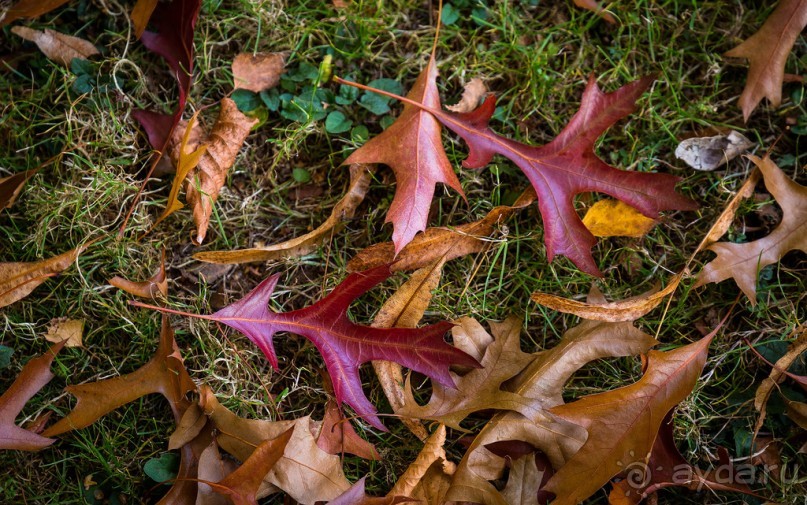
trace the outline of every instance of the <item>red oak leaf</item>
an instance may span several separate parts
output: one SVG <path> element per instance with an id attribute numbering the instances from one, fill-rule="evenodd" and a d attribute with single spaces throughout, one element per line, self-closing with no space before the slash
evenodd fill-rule
<path id="1" fill-rule="evenodd" d="M 445 126 L 459 135 L 469 145 L 470 154 L 463 164 L 466 168 L 482 168 L 490 162 L 495 153 L 507 157 L 521 169 L 535 188 L 544 225 L 544 235 L 549 261 L 557 254 L 567 257 L 582 270 L 595 275 L 601 274 L 590 252 L 597 240 L 583 224 L 574 207 L 574 195 L 587 192 L 601 192 L 623 201 L 647 216 L 655 218 L 661 210 L 678 209 L 693 209 L 697 206 L 688 198 L 675 193 L 674 187 L 679 178 L 672 175 L 623 171 L 609 165 L 595 155 L 594 143 L 609 127 L 635 110 L 635 102 L 653 81 L 654 77 L 648 76 L 628 84 L 611 93 L 603 93 L 592 76 L 583 95 L 580 108 L 569 123 L 553 141 L 544 146 L 530 146 L 495 134 L 488 125 L 495 108 L 495 97 L 491 96 L 477 109 L 469 113 L 452 113 L 408 99 L 336 78 L 335 82 L 355 86 L 389 96 L 429 112 Z"/>
<path id="2" fill-rule="evenodd" d="M 385 222 L 394 224 L 393 239 L 396 254 L 413 239 L 416 234 L 426 228 L 429 211 L 437 182 L 447 184 L 464 197 L 462 188 L 441 144 L 441 125 L 433 116 L 406 102 L 400 117 L 382 133 L 369 141 L 345 160 L 344 164 L 367 163 L 383 163 L 393 170 L 397 183 L 397 188 Z M 441 105 L 436 83 L 437 68 L 433 55 L 406 97 L 410 100 L 438 110 Z"/>
<path id="3" fill-rule="evenodd" d="M 452 326 L 448 321 L 414 329 L 402 328 L 381 329 L 355 324 L 347 318 L 347 310 L 352 301 L 392 275 L 388 264 L 367 271 L 350 274 L 345 280 L 323 299 L 311 306 L 290 312 L 278 313 L 268 310 L 268 304 L 279 278 L 278 273 L 266 279 L 242 299 L 211 315 L 195 315 L 132 301 L 133 305 L 156 310 L 220 322 L 240 331 L 261 349 L 274 368 L 278 368 L 278 363 L 273 344 L 273 335 L 285 331 L 300 335 L 311 341 L 323 356 L 327 370 L 332 379 L 337 403 L 346 403 L 376 428 L 386 431 L 376 415 L 377 411 L 364 394 L 359 373 L 359 365 L 374 360 L 393 361 L 430 377 L 445 387 L 454 387 L 449 371 L 449 365 L 479 366 L 475 359 L 446 343 L 442 338 Z"/>

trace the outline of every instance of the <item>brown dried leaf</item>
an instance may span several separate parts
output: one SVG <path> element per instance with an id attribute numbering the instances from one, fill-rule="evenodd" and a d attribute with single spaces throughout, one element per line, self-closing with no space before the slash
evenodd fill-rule
<path id="1" fill-rule="evenodd" d="M 15 202 L 25 184 L 39 169 L 33 169 L 14 174 L 6 177 L 0 178 L 0 210 L 8 208 Z"/>
<path id="2" fill-rule="evenodd" d="M 604 199 L 596 202 L 586 213 L 583 219 L 583 223 L 594 236 L 601 237 L 621 236 L 630 237 L 642 237 L 651 230 L 657 221 L 642 214 L 634 208 L 620 200 L 612 199 Z"/>
<path id="3" fill-rule="evenodd" d="M 73 58 L 86 59 L 99 53 L 96 47 L 91 43 L 85 40 L 48 29 L 41 31 L 21 26 L 13 26 L 10 31 L 22 38 L 35 43 L 47 58 L 66 67 L 70 67 Z"/>
<path id="4" fill-rule="evenodd" d="M 0 397 L 0 449 L 7 449 L 27 451 L 37 451 L 51 445 L 55 440 L 46 437 L 20 427 L 15 424 L 14 420 L 27 402 L 32 397 L 54 377 L 50 369 L 54 357 L 65 344 L 59 343 L 52 346 L 41 356 L 32 359 L 25 365 L 19 375 L 8 389 Z"/>
<path id="5" fill-rule="evenodd" d="M 406 496 L 415 496 L 414 492 L 423 479 L 430 467 L 435 463 L 447 461 L 447 457 L 444 448 L 446 437 L 446 430 L 445 426 L 441 424 L 437 428 L 425 441 L 424 445 L 417 457 L 409 466 L 405 472 L 400 476 L 393 487 L 388 494 L 391 496 L 401 495 Z"/>
<path id="6" fill-rule="evenodd" d="M 232 62 L 232 69 L 234 80 L 234 89 L 246 89 L 257 93 L 275 87 L 280 81 L 280 77 L 285 71 L 285 55 L 281 53 L 239 53 Z"/>
<path id="7" fill-rule="evenodd" d="M 67 386 L 66 391 L 77 398 L 77 403 L 68 415 L 46 430 L 43 435 L 52 436 L 88 426 L 115 409 L 148 394 L 160 393 L 168 400 L 176 420 L 180 420 L 186 406 L 185 394 L 197 388 L 186 371 L 167 316 L 163 316 L 159 347 L 155 354 L 148 363 L 130 374 L 76 386 Z"/>
<path id="8" fill-rule="evenodd" d="M 138 40 L 143 33 L 153 12 L 158 4 L 158 0 L 138 0 L 131 12 L 130 17 L 135 29 L 135 36 Z"/>
<path id="9" fill-rule="evenodd" d="M 51 277 L 56 275 L 70 266 L 76 260 L 79 255 L 89 244 L 85 244 L 60 255 L 36 262 L 23 263 L 19 262 L 0 263 L 0 307 L 4 307 L 22 299 L 27 296 L 38 286 Z"/>
<path id="10" fill-rule="evenodd" d="M 807 0 L 780 0 L 776 8 L 757 32 L 741 44 L 725 54 L 724 56 L 749 59 L 749 71 L 746 84 L 739 101 L 746 122 L 763 97 L 767 97 L 773 107 L 778 107 L 781 102 L 781 94 L 787 57 L 797 39 L 807 23 Z"/>
<path id="11" fill-rule="evenodd" d="M 212 441 L 199 457 L 197 477 L 200 481 L 198 486 L 198 490 L 195 505 L 231 505 L 231 501 L 225 496 L 215 492 L 209 485 L 202 481 L 215 483 L 220 481 L 237 469 L 238 465 L 232 460 L 222 458 L 215 440 Z M 202 416 L 206 421 L 206 416 Z"/>
<path id="12" fill-rule="evenodd" d="M 380 456 L 373 445 L 359 436 L 351 424 L 343 415 L 337 403 L 333 400 L 329 400 L 325 407 L 325 412 L 317 439 L 317 445 L 325 452 L 336 455 L 351 454 L 370 460 L 381 460 Z"/>
<path id="13" fill-rule="evenodd" d="M 0 27 L 9 24 L 14 21 L 21 18 L 32 18 L 37 17 L 50 11 L 57 8 L 67 2 L 67 0 L 20 0 L 7 11 L 5 17 L 0 20 Z"/>
<path id="14" fill-rule="evenodd" d="M 197 232 L 194 242 L 200 244 L 204 241 L 212 212 L 212 208 L 226 180 L 227 173 L 232 166 L 251 128 L 259 120 L 248 117 L 239 111 L 234 101 L 226 97 L 221 100 L 221 106 L 219 116 L 208 137 L 207 148 L 201 157 L 195 171 L 189 175 L 185 199 L 192 209 Z"/>
<path id="15" fill-rule="evenodd" d="M 507 483 L 501 494 L 510 505 L 538 505 L 538 496 L 539 486 L 542 480 L 543 472 L 538 469 L 534 454 L 529 454 L 513 461 Z"/>
<path id="16" fill-rule="evenodd" d="M 82 319 L 77 320 L 64 318 L 53 318 L 51 322 L 45 337 L 50 342 L 54 343 L 65 342 L 66 347 L 79 347 L 83 346 L 82 338 L 85 321 Z"/>
<path id="17" fill-rule="evenodd" d="M 752 305 L 756 305 L 756 283 L 759 271 L 766 266 L 776 263 L 789 251 L 797 249 L 807 253 L 807 187 L 798 184 L 792 180 L 767 156 L 761 159 L 753 155 L 748 155 L 749 159 L 761 170 L 767 190 L 773 195 L 783 211 L 782 221 L 770 234 L 756 241 L 745 243 L 735 243 L 721 242 L 709 246 L 710 250 L 717 253 L 717 257 L 705 266 L 698 276 L 695 287 L 732 278 L 749 299 Z"/>
<path id="18" fill-rule="evenodd" d="M 207 422 L 207 418 L 201 408 L 196 404 L 190 404 L 182 415 L 174 431 L 169 438 L 168 445 L 168 450 L 174 450 L 180 448 L 190 442 L 199 435 Z"/>
<path id="19" fill-rule="evenodd" d="M 353 217 L 358 206 L 364 199 L 376 168 L 375 165 L 354 164 L 350 166 L 351 174 L 351 181 L 347 193 L 334 207 L 326 221 L 309 233 L 285 242 L 269 246 L 230 251 L 211 251 L 196 253 L 194 259 L 211 263 L 231 264 L 299 257 L 309 253 L 317 248 L 319 244 L 343 228 L 348 220 Z"/>
<path id="20" fill-rule="evenodd" d="M 483 80 L 479 78 L 473 78 L 465 85 L 461 99 L 457 104 L 445 106 L 447 110 L 458 113 L 467 113 L 476 109 L 484 99 L 488 92 Z"/>
<path id="21" fill-rule="evenodd" d="M 349 490 L 335 500 L 331 501 L 328 505 L 395 505 L 401 503 L 419 501 L 415 499 L 404 496 L 394 496 L 388 495 L 384 497 L 375 497 L 366 495 L 365 490 L 365 481 L 366 477 L 363 477 L 353 484 Z"/>
<path id="22" fill-rule="evenodd" d="M 115 276 L 107 282 L 113 286 L 123 290 L 132 295 L 144 298 L 153 299 L 161 295 L 167 298 L 168 288 L 168 282 L 165 267 L 165 250 L 163 249 L 161 260 L 160 269 L 149 280 L 137 282 L 131 281 L 119 276 Z"/>
<path id="23" fill-rule="evenodd" d="M 445 228 L 428 228 L 424 233 L 418 234 L 396 257 L 393 243 L 389 242 L 373 245 L 361 251 L 349 262 L 347 267 L 350 272 L 361 271 L 395 261 L 390 268 L 394 271 L 407 271 L 422 268 L 443 257 L 446 261 L 485 250 L 491 243 L 488 238 L 498 226 L 516 210 L 524 208 L 534 203 L 536 196 L 531 186 L 518 199 L 512 206 L 499 206 L 494 208 L 481 220 L 459 226 L 453 229 Z"/>

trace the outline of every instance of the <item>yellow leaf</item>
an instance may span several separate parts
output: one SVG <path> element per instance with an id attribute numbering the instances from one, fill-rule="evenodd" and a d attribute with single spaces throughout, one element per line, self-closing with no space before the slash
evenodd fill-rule
<path id="1" fill-rule="evenodd" d="M 656 221 L 643 215 L 635 209 L 619 200 L 605 199 L 597 202 L 590 208 L 583 219 L 583 223 L 594 236 L 601 237 L 619 236 L 640 237 L 646 234 L 655 225 Z"/>

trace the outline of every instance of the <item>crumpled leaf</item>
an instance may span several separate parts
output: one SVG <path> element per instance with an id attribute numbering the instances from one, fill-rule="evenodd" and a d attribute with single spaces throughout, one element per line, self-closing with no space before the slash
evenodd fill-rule
<path id="1" fill-rule="evenodd" d="M 348 262 L 347 270 L 353 272 L 374 268 L 383 264 L 394 262 L 391 267 L 393 271 L 408 271 L 425 267 L 441 258 L 447 261 L 471 254 L 483 251 L 491 245 L 490 236 L 499 225 L 517 210 L 527 207 L 535 201 L 536 195 L 531 187 L 524 191 L 512 206 L 496 206 L 483 219 L 453 228 L 427 228 L 424 233 L 417 235 L 396 257 L 394 244 L 390 242 L 375 244 L 364 249 Z"/>
<path id="2" fill-rule="evenodd" d="M 272 339 L 276 332 L 287 331 L 300 335 L 312 342 L 323 357 L 329 374 L 332 378 L 337 402 L 346 403 L 375 428 L 387 431 L 376 415 L 376 410 L 364 394 L 359 375 L 359 365 L 372 360 L 394 361 L 428 376 L 447 387 L 453 386 L 447 368 L 453 364 L 476 366 L 477 362 L 471 357 L 446 343 L 443 338 L 451 323 L 443 322 L 416 329 L 401 328 L 383 329 L 357 325 L 348 319 L 346 313 L 349 306 L 355 299 L 391 275 L 388 264 L 365 272 L 351 274 L 325 298 L 306 308 L 284 313 L 269 312 L 268 304 L 279 278 L 277 274 L 265 280 L 244 298 L 211 315 L 194 315 L 135 302 L 131 304 L 151 309 L 205 319 L 222 323 L 240 331 L 261 349 L 274 368 L 278 366 Z"/>
<path id="3" fill-rule="evenodd" d="M 739 156 L 755 145 L 751 140 L 733 130 L 726 135 L 718 135 L 710 137 L 694 137 L 681 141 L 675 151 L 676 158 L 681 159 L 694 169 L 704 171 L 711 171 Z"/>
<path id="4" fill-rule="evenodd" d="M 52 321 L 44 338 L 50 342 L 55 343 L 64 342 L 67 347 L 80 347 L 83 345 L 82 338 L 85 321 L 81 319 L 55 318 Z"/>
<path id="5" fill-rule="evenodd" d="M 714 491 L 719 490 L 739 492 L 758 496 L 741 480 L 750 476 L 741 469 L 735 468 L 732 464 L 727 451 L 723 447 L 718 448 L 720 461 L 717 469 L 704 470 L 692 467 L 680 453 L 676 446 L 673 435 L 672 410 L 665 417 L 654 443 L 646 464 L 642 463 L 628 465 L 620 475 L 622 479 L 614 484 L 609 496 L 609 505 L 636 505 L 649 495 L 663 488 L 677 486 L 687 488 L 694 491 L 710 490 Z"/>
<path id="6" fill-rule="evenodd" d="M 577 326 L 567 331 L 555 347 L 535 354 L 532 362 L 519 374 L 507 383 L 509 391 L 531 399 L 541 408 L 536 416 L 529 418 L 517 412 L 508 411 L 496 414 L 474 439 L 458 467 L 446 498 L 450 500 L 467 501 L 497 505 L 509 505 L 489 480 L 500 478 L 506 461 L 488 449 L 488 445 L 507 440 L 521 440 L 544 452 L 555 468 L 561 467 L 586 441 L 586 432 L 582 427 L 552 415 L 547 409 L 562 404 L 562 388 L 575 372 L 587 363 L 599 358 L 625 356 L 643 353 L 658 342 L 627 322 L 614 323 L 584 320 Z M 601 302 L 602 295 L 593 290 L 589 302 Z"/>
<path id="7" fill-rule="evenodd" d="M 32 359 L 25 365 L 19 375 L 8 389 L 0 397 L 0 449 L 6 449 L 28 451 L 37 451 L 51 445 L 55 440 L 20 427 L 15 424 L 15 419 L 26 403 L 54 377 L 50 367 L 54 357 L 63 347 L 65 343 L 57 343 L 52 346 L 42 355 Z"/>
<path id="8" fill-rule="evenodd" d="M 248 117 L 239 111 L 234 101 L 226 97 L 221 100 L 219 116 L 208 137 L 207 149 L 202 154 L 195 171 L 189 175 L 186 193 L 187 204 L 191 206 L 197 229 L 195 243 L 200 244 L 204 241 L 215 201 L 226 180 L 227 173 L 232 166 L 251 128 L 259 120 Z"/>
<path id="9" fill-rule="evenodd" d="M 47 58 L 57 63 L 69 68 L 74 58 L 87 59 L 91 56 L 99 54 L 98 49 L 91 43 L 83 39 L 47 29 L 41 31 L 21 26 L 13 26 L 10 31 L 22 38 L 35 43 Z"/>
<path id="10" fill-rule="evenodd" d="M 500 389 L 502 384 L 523 370 L 534 357 L 520 351 L 520 342 L 521 318 L 512 316 L 501 323 L 489 322 L 494 339 L 487 348 L 481 360 L 481 368 L 474 369 L 461 376 L 452 372 L 452 377 L 457 387 L 448 389 L 438 384 L 433 385 L 431 398 L 426 406 L 417 405 L 409 377 L 405 387 L 406 401 L 400 413 L 407 416 L 438 421 L 452 428 L 461 429 L 460 422 L 473 412 L 488 409 L 507 410 L 519 412 L 526 417 L 536 417 L 541 406 L 531 399 L 518 394 Z M 458 324 L 452 330 L 454 342 L 471 340 L 474 333 L 486 334 L 482 325 L 472 318 L 461 318 L 454 323 Z"/>
<path id="11" fill-rule="evenodd" d="M 47 279 L 56 275 L 67 268 L 76 261 L 79 255 L 89 244 L 85 244 L 60 255 L 36 262 L 18 262 L 0 263 L 0 307 L 4 307 L 24 298 Z"/>
<path id="12" fill-rule="evenodd" d="M 305 417 L 289 421 L 272 422 L 260 420 L 251 420 L 240 418 L 219 404 L 209 387 L 203 385 L 200 389 L 200 405 L 219 433 L 217 440 L 221 448 L 242 461 L 246 460 L 256 447 L 264 440 L 274 438 L 294 426 L 294 431 L 283 456 L 266 476 L 264 480 L 282 490 L 299 503 L 312 503 L 332 500 L 349 489 L 350 484 L 345 477 L 338 456 L 328 454 L 318 447 L 309 427 L 310 419 Z"/>
<path id="13" fill-rule="evenodd" d="M 716 330 L 709 335 L 696 342 L 668 352 L 649 351 L 647 369 L 641 379 L 635 383 L 615 390 L 584 397 L 572 403 L 556 406 L 551 409 L 552 414 L 585 428 L 589 435 L 580 450 L 557 471 L 544 488 L 557 496 L 552 505 L 575 505 L 589 497 L 623 469 L 637 462 L 644 462 L 649 455 L 662 422 L 667 413 L 690 394 L 700 376 L 706 361 L 709 346 Z"/>
<path id="14" fill-rule="evenodd" d="M 789 178 L 767 155 L 761 159 L 753 155 L 747 156 L 761 171 L 768 191 L 772 194 L 783 211 L 782 221 L 769 235 L 755 241 L 746 243 L 737 243 L 721 242 L 707 247 L 718 256 L 705 266 L 698 276 L 695 287 L 732 278 L 748 298 L 752 305 L 756 305 L 756 282 L 759 271 L 766 266 L 776 263 L 789 251 L 797 249 L 807 253 L 807 187 L 800 185 Z"/>
<path id="15" fill-rule="evenodd" d="M 365 494 L 365 483 L 366 477 L 362 477 L 361 479 L 352 485 L 350 489 L 334 500 L 328 503 L 328 505 L 394 505 L 400 503 L 419 501 L 418 500 L 404 496 L 371 497 Z"/>
<path id="16" fill-rule="evenodd" d="M 69 0 L 19 0 L 16 4 L 9 8 L 4 18 L 0 19 L 0 27 L 7 25 L 21 18 L 34 18 L 51 11 L 66 3 Z"/>
<path id="17" fill-rule="evenodd" d="M 596 237 L 624 236 L 629 237 L 641 237 L 648 233 L 656 223 L 655 219 L 648 218 L 629 205 L 619 200 L 609 199 L 603 199 L 598 201 L 588 209 L 582 221 L 588 230 Z"/>
<path id="18" fill-rule="evenodd" d="M 280 77 L 285 71 L 285 55 L 281 53 L 239 53 L 232 62 L 232 69 L 234 80 L 234 89 L 246 89 L 258 93 L 264 90 L 275 87 L 280 81 Z"/>
<path id="19" fill-rule="evenodd" d="M 77 397 L 77 403 L 69 414 L 44 431 L 43 436 L 52 436 L 88 426 L 115 409 L 148 394 L 159 393 L 168 400 L 175 418 L 178 422 L 184 410 L 182 403 L 187 392 L 196 390 L 196 386 L 186 371 L 167 316 L 163 316 L 159 347 L 154 356 L 144 366 L 129 374 L 99 381 L 75 386 L 68 386 L 65 391 Z"/>
<path id="20" fill-rule="evenodd" d="M 489 96 L 481 106 L 471 113 L 456 114 L 413 100 L 363 86 L 335 77 L 335 82 L 357 86 L 391 97 L 430 113 L 447 128 L 455 132 L 468 144 L 471 153 L 463 163 L 464 168 L 479 169 L 489 164 L 495 154 L 507 157 L 517 165 L 531 182 L 538 196 L 538 206 L 542 216 L 547 256 L 550 261 L 557 255 L 566 256 L 580 269 L 593 275 L 602 276 L 590 252 L 596 240 L 582 223 L 574 207 L 574 195 L 587 192 L 600 192 L 622 200 L 648 217 L 656 217 L 660 211 L 674 209 L 691 210 L 697 207 L 693 201 L 674 192 L 674 187 L 679 178 L 668 174 L 622 171 L 606 164 L 594 152 L 594 143 L 609 127 L 635 110 L 635 102 L 656 78 L 649 76 L 630 83 L 611 93 L 602 93 L 592 75 L 584 92 L 580 108 L 560 134 L 546 146 L 530 146 L 495 134 L 488 124 L 495 110 L 495 97 Z M 396 252 L 405 244 L 396 241 Z"/>
<path id="21" fill-rule="evenodd" d="M 393 240 L 396 254 L 420 232 L 426 229 L 430 207 L 437 182 L 448 185 L 464 197 L 464 192 L 442 146 L 440 123 L 431 115 L 408 103 L 404 103 L 404 108 L 397 120 L 380 134 L 369 141 L 349 156 L 344 163 L 383 163 L 392 169 L 396 177 L 397 187 L 385 221 L 393 224 Z M 408 100 L 434 108 L 439 109 L 441 105 L 436 83 L 437 71 L 435 60 L 433 55 L 407 95 Z"/>
<path id="22" fill-rule="evenodd" d="M 168 283 L 165 266 L 165 249 L 163 249 L 161 258 L 160 269 L 149 279 L 145 281 L 131 281 L 117 275 L 108 281 L 109 284 L 135 296 L 151 299 L 157 298 L 158 296 L 167 297 L 168 289 Z"/>
<path id="23" fill-rule="evenodd" d="M 780 0 L 776 8 L 757 32 L 737 47 L 724 54 L 729 57 L 745 58 L 749 60 L 749 71 L 745 87 L 739 101 L 746 122 L 763 97 L 767 98 L 773 107 L 778 107 L 781 102 L 781 93 L 787 56 L 807 23 L 807 0 Z"/>
<path id="24" fill-rule="evenodd" d="M 456 113 L 465 113 L 470 112 L 478 107 L 488 93 L 487 87 L 485 85 L 483 80 L 479 78 L 472 78 L 465 86 L 460 101 L 456 104 L 446 106 L 446 109 Z"/>
<path id="25" fill-rule="evenodd" d="M 380 456 L 373 445 L 359 436 L 353 427 L 343 416 L 339 407 L 335 401 L 329 400 L 325 407 L 325 412 L 317 439 L 317 445 L 328 454 L 340 455 L 347 453 L 369 460 L 381 460 Z"/>
<path id="26" fill-rule="evenodd" d="M 320 243 L 332 236 L 345 226 L 348 220 L 354 216 L 356 210 L 364 199 L 370 185 L 375 169 L 374 165 L 355 164 L 350 166 L 351 174 L 350 185 L 344 197 L 335 205 L 326 221 L 310 232 L 299 237 L 274 245 L 237 250 L 219 251 L 207 251 L 194 254 L 195 259 L 211 263 L 230 264 L 237 264 L 256 261 L 264 261 L 303 256 L 316 249 Z"/>
<path id="27" fill-rule="evenodd" d="M 39 169 L 35 169 L 19 172 L 6 177 L 0 178 L 0 210 L 1 210 L 11 207 L 16 200 L 23 188 L 25 184 Z"/>

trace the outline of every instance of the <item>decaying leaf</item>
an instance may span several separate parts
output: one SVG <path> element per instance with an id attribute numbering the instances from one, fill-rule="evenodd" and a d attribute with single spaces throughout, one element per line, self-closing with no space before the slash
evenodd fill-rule
<path id="1" fill-rule="evenodd" d="M 763 97 L 767 97 L 773 107 L 778 107 L 781 102 L 781 94 L 787 57 L 801 32 L 807 24 L 807 0 L 780 0 L 776 8 L 757 32 L 740 45 L 724 54 L 729 57 L 745 58 L 749 60 L 749 71 L 745 87 L 739 101 L 746 122 Z"/>
<path id="2" fill-rule="evenodd" d="M 165 249 L 163 249 L 161 259 L 160 269 L 148 280 L 139 282 L 131 281 L 117 275 L 108 281 L 109 284 L 135 296 L 143 298 L 153 299 L 159 296 L 167 297 L 168 289 L 168 283 L 165 266 Z"/>
<path id="3" fill-rule="evenodd" d="M 31 359 L 23 368 L 16 380 L 0 397 L 0 449 L 7 449 L 29 451 L 37 451 L 51 445 L 55 440 L 20 427 L 15 424 L 15 419 L 26 403 L 43 387 L 54 377 L 50 367 L 54 357 L 63 347 L 65 343 L 57 343 L 41 356 Z"/>
<path id="4" fill-rule="evenodd" d="M 396 257 L 394 244 L 390 242 L 373 245 L 360 251 L 347 265 L 348 271 L 355 272 L 377 267 L 383 264 L 392 263 L 392 271 L 408 271 L 425 267 L 440 259 L 446 261 L 483 251 L 491 245 L 490 236 L 499 225 L 517 210 L 527 207 L 534 202 L 536 197 L 533 188 L 526 189 L 512 206 L 496 206 L 481 220 L 461 225 L 455 228 L 428 228 L 424 233 L 417 235 Z"/>
<path id="5" fill-rule="evenodd" d="M 222 448 L 240 460 L 244 462 L 262 441 L 274 438 L 294 426 L 294 431 L 284 454 L 267 475 L 265 480 L 285 492 L 296 501 L 307 504 L 334 499 L 349 489 L 350 485 L 343 473 L 339 456 L 328 454 L 318 447 L 309 427 L 310 421 L 308 417 L 299 418 L 294 420 L 273 422 L 240 418 L 219 404 L 209 387 L 203 385 L 200 389 L 200 405 L 219 433 L 217 440 Z"/>
<path id="6" fill-rule="evenodd" d="M 446 343 L 443 337 L 451 325 L 446 321 L 417 329 L 401 328 L 383 329 L 357 325 L 347 318 L 347 309 L 355 299 L 390 276 L 389 265 L 367 271 L 351 274 L 325 298 L 307 308 L 281 313 L 269 311 L 268 304 L 280 275 L 270 276 L 242 299 L 211 315 L 195 315 L 132 301 L 136 306 L 219 322 L 240 331 L 261 349 L 274 368 L 278 365 L 273 343 L 274 333 L 287 331 L 300 335 L 312 342 L 322 355 L 329 374 L 332 378 L 337 402 L 346 403 L 375 428 L 387 431 L 376 415 L 376 410 L 363 391 L 359 371 L 360 364 L 374 360 L 393 361 L 424 374 L 449 388 L 452 384 L 448 369 L 450 365 L 478 366 L 477 362 L 468 355 Z"/>
<path id="7" fill-rule="evenodd" d="M 22 18 L 34 18 L 51 11 L 66 3 L 69 0 L 19 0 L 7 11 L 5 17 L 0 20 L 0 27 Z"/>
<path id="8" fill-rule="evenodd" d="M 440 123 L 430 114 L 405 101 L 403 111 L 394 123 L 349 156 L 344 163 L 383 163 L 392 169 L 396 177 L 397 187 L 385 221 L 393 224 L 393 239 L 396 254 L 414 238 L 417 233 L 426 229 L 429 211 L 437 183 L 445 183 L 464 197 L 461 185 L 442 147 Z M 427 66 L 421 73 L 407 96 L 409 101 L 439 109 L 441 105 L 436 82 L 437 68 L 433 54 Z"/>
<path id="9" fill-rule="evenodd" d="M 52 436 L 88 426 L 115 409 L 148 394 L 159 393 L 167 399 L 178 422 L 184 410 L 182 403 L 187 392 L 197 390 L 195 385 L 186 371 L 167 316 L 163 316 L 159 347 L 149 362 L 130 374 L 76 386 L 67 386 L 66 391 L 77 398 L 77 403 L 69 414 L 44 431 L 43 436 Z"/>
<path id="10" fill-rule="evenodd" d="M 656 220 L 645 216 L 632 207 L 619 200 L 609 199 L 604 199 L 596 202 L 586 213 L 582 221 L 588 230 L 596 237 L 624 236 L 629 237 L 641 237 L 648 233 L 656 223 Z"/>
<path id="11" fill-rule="evenodd" d="M 797 249 L 807 253 L 807 187 L 798 184 L 792 180 L 767 156 L 760 158 L 749 154 L 749 159 L 760 169 L 767 189 L 774 197 L 783 211 L 783 219 L 769 235 L 753 242 L 739 243 L 720 242 L 709 246 L 708 249 L 716 253 L 717 257 L 705 266 L 698 276 L 695 287 L 732 278 L 748 298 L 752 305 L 756 305 L 756 284 L 759 271 L 766 266 L 776 263 L 789 251 Z"/>
<path id="12" fill-rule="evenodd" d="M 680 159 L 696 170 L 711 171 L 739 156 L 755 145 L 751 140 L 733 130 L 726 135 L 718 135 L 710 137 L 694 137 L 681 141 L 675 151 L 676 158 Z"/>
<path id="13" fill-rule="evenodd" d="M 25 184 L 39 169 L 33 169 L 14 174 L 6 177 L 0 178 L 0 210 L 8 208 L 14 203 Z"/>
<path id="14" fill-rule="evenodd" d="M 55 318 L 51 322 L 45 337 L 50 342 L 57 343 L 64 342 L 67 347 L 81 347 L 83 344 L 82 340 L 85 321 L 81 319 Z"/>
<path id="15" fill-rule="evenodd" d="M 354 216 L 355 212 L 367 193 L 375 169 L 374 165 L 355 164 L 350 166 L 351 174 L 350 185 L 344 197 L 335 205 L 326 221 L 312 231 L 299 237 L 275 245 L 238 250 L 222 251 L 207 251 L 194 254 L 194 258 L 198 260 L 213 263 L 230 264 L 298 257 L 309 253 L 317 248 L 320 243 L 332 236 L 345 226 L 347 221 Z"/>
<path id="16" fill-rule="evenodd" d="M 649 351 L 647 370 L 641 379 L 634 384 L 611 391 L 584 397 L 572 403 L 551 408 L 551 413 L 585 428 L 589 435 L 582 447 L 550 479 L 545 488 L 556 495 L 553 505 L 575 505 L 590 496 L 617 474 L 634 463 L 646 461 L 665 415 L 688 396 L 696 384 L 706 361 L 709 345 L 716 331 L 694 343 L 668 352 Z"/>
<path id="17" fill-rule="evenodd" d="M 192 208 L 197 230 L 195 241 L 198 245 L 204 241 L 215 201 L 226 180 L 227 173 L 232 166 L 251 128 L 258 121 L 248 117 L 239 111 L 234 101 L 226 97 L 221 100 L 219 117 L 212 128 L 208 139 L 207 148 L 199 160 L 196 170 L 189 175 L 186 193 L 187 202 Z"/>
<path id="18" fill-rule="evenodd" d="M 79 254 L 89 245 L 85 244 L 63 254 L 40 261 L 25 263 L 20 262 L 0 263 L 0 307 L 4 307 L 24 298 L 47 279 L 56 275 L 67 268 L 77 260 Z"/>
<path id="19" fill-rule="evenodd" d="M 70 67 L 71 63 L 74 58 L 87 59 L 91 56 L 99 54 L 99 52 L 93 44 L 83 39 L 47 29 L 41 31 L 21 26 L 13 26 L 10 31 L 22 38 L 35 43 L 47 58 L 66 67 Z"/>
<path id="20" fill-rule="evenodd" d="M 473 78 L 465 85 L 461 99 L 457 104 L 445 106 L 447 109 L 456 113 L 465 113 L 470 112 L 478 107 L 488 93 L 487 87 L 485 85 L 483 80 L 479 78 Z"/>
<path id="21" fill-rule="evenodd" d="M 281 53 L 239 53 L 232 62 L 232 69 L 235 89 L 246 89 L 256 93 L 276 86 L 280 81 L 280 77 L 285 71 L 285 55 Z"/>

